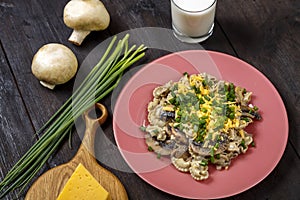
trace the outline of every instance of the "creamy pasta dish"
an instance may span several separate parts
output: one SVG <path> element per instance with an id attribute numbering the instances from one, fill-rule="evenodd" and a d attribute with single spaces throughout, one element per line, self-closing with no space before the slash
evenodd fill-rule
<path id="1" fill-rule="evenodd" d="M 149 124 L 141 127 L 146 134 L 145 139 L 149 151 L 155 152 L 158 156 L 170 156 L 172 163 L 177 170 L 190 173 L 193 178 L 197 180 L 204 180 L 209 177 L 208 164 L 215 165 L 218 170 L 226 169 L 230 166 L 232 159 L 236 158 L 238 155 L 246 152 L 248 148 L 255 145 L 252 135 L 244 130 L 250 123 L 261 119 L 258 108 L 250 103 L 252 93 L 244 88 L 236 86 L 232 83 L 217 79 L 210 75 L 205 73 L 189 75 L 185 73 L 178 82 L 171 81 L 154 89 L 152 101 L 148 105 L 148 120 Z"/>

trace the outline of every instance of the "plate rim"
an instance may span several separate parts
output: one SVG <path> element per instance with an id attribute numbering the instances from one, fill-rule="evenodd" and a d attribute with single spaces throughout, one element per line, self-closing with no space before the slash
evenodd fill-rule
<path id="1" fill-rule="evenodd" d="M 279 155 L 274 163 L 270 168 L 267 173 L 258 180 L 247 186 L 242 189 L 240 189 L 234 193 L 223 195 L 215 196 L 208 199 L 212 199 L 223 198 L 233 196 L 239 194 L 248 190 L 260 183 L 263 180 L 272 173 L 282 158 L 288 143 L 289 129 L 288 114 L 283 100 L 280 94 L 277 89 L 269 79 L 260 71 L 252 65 L 241 59 L 225 53 L 216 51 L 208 50 L 187 50 L 181 51 L 171 53 L 157 58 L 146 64 L 133 75 L 126 83 L 123 87 L 115 104 L 113 115 L 120 101 L 120 99 L 125 91 L 124 89 L 128 85 L 147 68 L 154 64 L 159 62 L 167 58 L 186 53 L 207 53 L 213 61 L 212 55 L 224 57 L 228 57 L 236 62 L 240 62 L 248 68 L 252 70 L 262 78 L 263 78 L 266 83 L 268 83 L 268 88 L 272 89 L 274 93 L 277 97 L 280 103 L 283 113 L 285 131 L 284 136 L 284 141 L 281 149 L 278 151 Z M 143 173 L 136 172 L 133 168 L 131 164 L 127 161 L 126 157 L 123 152 L 117 139 L 118 137 L 116 133 L 116 124 L 113 119 L 113 129 L 115 141 L 121 154 L 123 158 L 127 164 L 131 169 L 136 174 L 144 181 L 150 185 L 162 191 L 175 196 L 192 199 L 197 199 L 200 197 L 192 197 L 184 195 L 184 196 L 178 194 L 164 189 L 152 183 L 142 175 Z"/>

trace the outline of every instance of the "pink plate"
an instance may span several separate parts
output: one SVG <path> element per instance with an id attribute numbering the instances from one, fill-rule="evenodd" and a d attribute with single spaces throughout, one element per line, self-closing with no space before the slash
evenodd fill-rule
<path id="1" fill-rule="evenodd" d="M 136 73 L 127 83 L 120 94 L 115 106 L 113 125 L 116 142 L 122 155 L 125 160 L 135 173 L 148 183 L 157 188 L 170 194 L 186 198 L 197 199 L 210 199 L 226 197 L 240 193 L 252 187 L 264 179 L 275 167 L 281 158 L 286 146 L 288 135 L 288 121 L 285 107 L 280 96 L 275 88 L 269 80 L 260 72 L 248 64 L 236 58 L 222 53 L 200 50 L 177 52 L 158 59 L 148 64 Z M 240 156 L 233 160 L 231 165 L 228 170 L 216 171 L 212 165 L 209 168 L 210 177 L 204 181 L 196 181 L 187 173 L 183 173 L 176 170 L 170 163 L 169 158 L 162 158 L 158 159 L 154 153 L 147 151 L 147 146 L 144 141 L 144 133 L 138 129 L 147 119 L 147 105 L 152 98 L 152 91 L 156 86 L 164 84 L 170 80 L 178 81 L 184 72 L 193 73 L 205 72 L 215 76 L 220 79 L 232 82 L 236 85 L 244 87 L 249 91 L 253 92 L 252 104 L 259 106 L 263 119 L 252 124 L 246 130 L 253 134 L 256 145 L 255 149 L 250 147 L 246 154 Z"/>

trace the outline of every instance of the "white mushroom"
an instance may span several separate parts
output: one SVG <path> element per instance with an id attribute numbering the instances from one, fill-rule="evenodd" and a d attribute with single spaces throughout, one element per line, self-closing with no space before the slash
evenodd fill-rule
<path id="1" fill-rule="evenodd" d="M 109 14 L 104 5 L 101 1 L 97 0 L 70 0 L 66 5 L 64 9 L 64 13 L 63 15 L 64 19 L 64 23 L 70 28 L 74 29 L 70 37 L 69 36 L 69 41 L 77 45 L 81 45 L 82 42 L 88 34 L 92 31 L 98 31 L 106 29 L 108 27 L 110 20 Z"/>
<path id="2" fill-rule="evenodd" d="M 77 58 L 71 50 L 65 46 L 61 44 L 52 43 L 42 46 L 34 56 L 32 62 L 32 72 L 40 82 L 44 86 L 52 90 L 56 85 L 65 83 L 71 79 L 76 73 L 78 66 Z"/>

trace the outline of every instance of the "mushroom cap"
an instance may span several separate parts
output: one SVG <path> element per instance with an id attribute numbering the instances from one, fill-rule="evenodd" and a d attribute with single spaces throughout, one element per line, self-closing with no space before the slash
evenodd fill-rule
<path id="1" fill-rule="evenodd" d="M 73 52 L 67 47 L 61 44 L 53 43 L 42 46 L 34 56 L 32 62 L 32 73 L 41 81 L 54 85 L 62 84 L 67 82 L 75 75 L 77 71 L 78 65 L 77 59 Z"/>
<path id="2" fill-rule="evenodd" d="M 104 5 L 101 1 L 97 0 L 70 0 L 66 5 L 64 9 L 64 23 L 69 27 L 76 30 L 94 31 L 98 31 L 106 29 L 108 26 L 110 21 L 110 17 L 109 14 Z"/>

